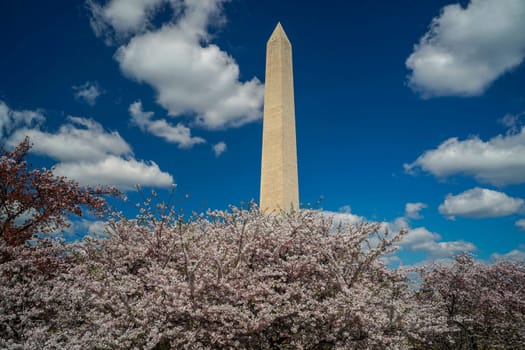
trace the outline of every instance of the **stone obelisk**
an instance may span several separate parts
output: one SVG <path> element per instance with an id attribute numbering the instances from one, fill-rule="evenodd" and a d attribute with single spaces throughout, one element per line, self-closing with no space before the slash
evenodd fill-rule
<path id="1" fill-rule="evenodd" d="M 279 22 L 267 43 L 264 105 L 263 122 L 263 139 L 261 177 L 260 208 L 265 211 L 276 212 L 281 210 L 288 211 L 292 208 L 298 209 L 299 203 L 295 119 L 294 94 L 291 44 Z"/>

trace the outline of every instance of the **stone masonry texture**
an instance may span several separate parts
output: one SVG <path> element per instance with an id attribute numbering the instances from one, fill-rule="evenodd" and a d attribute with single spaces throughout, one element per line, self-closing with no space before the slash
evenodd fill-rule
<path id="1" fill-rule="evenodd" d="M 267 43 L 265 87 L 263 122 L 263 137 L 261 177 L 260 208 L 269 212 L 283 210 L 288 211 L 292 208 L 298 209 L 299 203 L 296 140 L 293 78 L 292 55 L 291 44 L 279 22 Z"/>

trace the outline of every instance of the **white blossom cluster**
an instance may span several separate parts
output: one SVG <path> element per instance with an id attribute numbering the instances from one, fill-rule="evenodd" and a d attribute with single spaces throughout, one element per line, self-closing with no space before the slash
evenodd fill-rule
<path id="1" fill-rule="evenodd" d="M 400 271 L 387 268 L 380 258 L 394 250 L 393 245 L 404 233 L 391 237 L 377 224 L 333 225 L 330 219 L 316 212 L 303 210 L 281 215 L 265 215 L 255 207 L 211 212 L 186 220 L 162 204 L 152 209 L 149 200 L 138 217 L 131 220 L 121 216 L 111 220 L 103 238 L 88 238 L 78 244 L 63 244 L 48 241 L 34 242 L 32 246 L 10 247 L 0 238 L 0 348 L 15 349 L 443 349 L 522 348 L 525 344 L 524 267 L 506 262 L 488 265 L 460 259 L 453 265 L 420 270 L 420 282 L 415 285 Z M 471 338 L 476 338 L 476 347 L 467 347 Z"/>
<path id="2" fill-rule="evenodd" d="M 493 264 L 487 264 L 473 260 L 470 255 L 457 256 L 453 265 L 436 264 L 418 269 L 422 282 L 415 296 L 420 312 L 429 318 L 427 324 L 418 328 L 412 343 L 420 345 L 415 349 L 525 349 L 525 265 L 503 260 Z"/>

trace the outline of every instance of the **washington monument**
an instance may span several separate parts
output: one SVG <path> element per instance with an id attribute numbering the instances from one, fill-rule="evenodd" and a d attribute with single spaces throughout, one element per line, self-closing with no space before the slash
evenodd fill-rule
<path id="1" fill-rule="evenodd" d="M 295 120 L 294 93 L 293 81 L 292 52 L 291 44 L 280 23 L 278 23 L 267 43 L 263 124 L 263 138 L 261 176 L 260 209 L 270 211 L 298 209 L 299 205 Z"/>

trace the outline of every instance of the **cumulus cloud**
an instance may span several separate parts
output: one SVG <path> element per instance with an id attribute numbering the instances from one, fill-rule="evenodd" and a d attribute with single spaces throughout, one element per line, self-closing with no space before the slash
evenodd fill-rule
<path id="1" fill-rule="evenodd" d="M 442 241 L 441 235 L 431 232 L 424 227 L 411 228 L 407 217 L 399 217 L 394 220 L 382 222 L 382 230 L 395 234 L 404 231 L 406 232 L 401 240 L 395 244 L 399 249 L 411 252 L 421 252 L 426 254 L 427 258 L 436 259 L 449 258 L 464 252 L 475 251 L 476 247 L 473 243 L 461 240 L 453 241 Z M 369 221 L 364 217 L 352 213 L 350 206 L 343 206 L 338 212 L 322 211 L 321 214 L 333 219 L 334 227 L 340 223 L 345 224 L 357 224 Z M 399 257 L 395 257 L 391 255 L 384 260 L 390 262 L 399 261 Z M 418 205 L 414 207 L 424 208 L 424 205 Z M 411 203 L 414 204 L 424 204 L 422 203 Z M 375 242 L 371 242 L 373 246 Z"/>
<path id="2" fill-rule="evenodd" d="M 338 212 L 328 211 L 322 211 L 322 215 L 332 219 L 334 225 L 336 226 L 340 224 L 346 225 L 347 224 L 353 225 L 354 224 L 358 224 L 366 221 L 364 217 L 356 215 L 351 212 L 351 207 L 348 205 L 344 205 L 346 206 L 341 207 Z"/>
<path id="3" fill-rule="evenodd" d="M 109 155 L 125 156 L 132 154 L 131 146 L 122 138 L 118 132 L 108 132 L 98 123 L 91 119 L 70 116 L 67 119 L 68 122 L 59 127 L 58 131 L 51 133 L 43 131 L 37 128 L 21 128 L 15 131 L 12 135 L 6 142 L 10 147 L 16 146 L 25 136 L 29 136 L 34 145 L 32 149 L 32 153 L 48 156 L 58 161 L 64 162 L 79 161 L 97 161 Z"/>
<path id="4" fill-rule="evenodd" d="M 433 19 L 429 30 L 420 40 L 407 60 L 406 65 L 411 71 L 408 80 L 411 87 L 426 97 L 452 95 L 467 96 L 478 95 L 484 92 L 490 84 L 499 77 L 522 63 L 525 55 L 525 2 L 521 0 L 471 0 L 466 7 L 456 4 L 445 6 L 438 17 Z"/>
<path id="5" fill-rule="evenodd" d="M 142 105 L 141 101 L 137 101 L 130 105 L 129 110 L 132 122 L 140 128 L 144 132 L 150 133 L 165 140 L 170 143 L 177 143 L 179 148 L 190 148 L 194 145 L 204 143 L 204 139 L 200 137 L 192 137 L 190 129 L 179 122 L 176 126 L 171 125 L 167 120 L 163 119 L 152 120 L 154 112 L 147 112 L 143 111 Z"/>
<path id="6" fill-rule="evenodd" d="M 420 213 L 420 211 L 428 206 L 424 203 L 418 202 L 416 203 L 407 203 L 405 207 L 405 215 L 407 218 L 414 219 L 420 219 L 423 217 Z"/>
<path id="7" fill-rule="evenodd" d="M 469 242 L 461 241 L 438 241 L 442 238 L 439 234 L 430 232 L 429 230 L 423 227 L 410 229 L 398 245 L 410 251 L 419 252 L 424 252 L 428 254 L 433 258 L 447 258 L 465 252 L 472 251 L 476 249 L 475 245 Z"/>
<path id="8" fill-rule="evenodd" d="M 507 114 L 499 120 L 500 123 L 508 129 L 508 134 L 518 134 L 523 125 L 523 117 L 525 116 L 525 112 L 522 112 L 518 114 Z"/>
<path id="9" fill-rule="evenodd" d="M 453 219 L 458 216 L 473 218 L 502 217 L 516 213 L 523 208 L 524 200 L 510 197 L 504 193 L 482 188 L 475 188 L 456 195 L 448 194 L 444 202 L 439 207 L 439 212 L 446 217 Z"/>
<path id="10" fill-rule="evenodd" d="M 93 221 L 89 221 L 84 219 L 83 221 L 87 227 L 88 231 L 88 234 L 104 234 L 108 226 L 108 223 L 104 221 L 97 220 Z"/>
<path id="11" fill-rule="evenodd" d="M 77 86 L 73 86 L 74 94 L 75 98 L 92 106 L 96 104 L 96 99 L 100 96 L 102 92 L 97 82 L 87 82 Z"/>
<path id="12" fill-rule="evenodd" d="M 448 139 L 436 148 L 425 152 L 412 163 L 404 165 L 405 172 L 412 173 L 419 168 L 438 177 L 446 177 L 452 175 L 461 174 L 474 177 L 479 181 L 495 185 L 519 184 L 525 182 L 525 126 L 517 133 L 509 133 L 505 135 L 499 135 L 487 141 L 483 141 L 478 137 L 474 137 L 464 140 L 460 140 L 456 137 Z"/>
<path id="13" fill-rule="evenodd" d="M 442 241 L 441 235 L 434 233 L 423 227 L 410 227 L 408 216 L 396 218 L 394 221 L 383 223 L 383 227 L 390 232 L 396 233 L 402 230 L 406 232 L 401 241 L 395 244 L 402 250 L 413 252 L 421 252 L 426 254 L 427 258 L 436 259 L 440 259 L 449 258 L 461 253 L 476 250 L 476 246 L 472 243 L 461 240 L 455 241 Z M 423 203 L 407 203 L 414 204 L 406 207 L 406 214 L 416 214 L 419 218 L 419 211 L 427 206 Z"/>
<path id="14" fill-rule="evenodd" d="M 227 146 L 225 142 L 220 142 L 216 144 L 215 143 L 212 147 L 213 151 L 214 152 L 216 157 L 218 157 L 227 150 Z"/>
<path id="15" fill-rule="evenodd" d="M 41 124 L 45 119 L 43 112 L 39 110 L 35 111 L 27 110 L 14 110 L 9 107 L 4 101 L 0 101 L 0 139 L 9 134 L 14 130 L 20 127 L 32 127 Z"/>
<path id="16" fill-rule="evenodd" d="M 520 262 L 525 262 L 525 245 L 520 245 L 518 248 L 509 252 L 504 254 L 500 254 L 496 253 L 492 254 L 491 257 L 494 260 L 508 260 Z"/>
<path id="17" fill-rule="evenodd" d="M 60 231 L 54 233 L 64 237 L 68 240 L 78 240 L 84 238 L 86 234 L 93 235 L 101 235 L 105 233 L 110 228 L 107 224 L 107 222 L 102 221 L 91 218 L 69 218 L 74 220 L 68 220 L 69 226 L 62 231 Z M 90 212 L 85 213 L 87 217 L 91 217 Z"/>
<path id="18" fill-rule="evenodd" d="M 83 240 L 87 236 L 102 237 L 106 237 L 114 231 L 108 223 L 107 221 L 100 221 L 88 211 L 85 211 L 82 217 L 70 217 L 67 221 L 69 226 L 51 233 L 68 241 L 76 241 Z"/>
<path id="19" fill-rule="evenodd" d="M 156 8 L 167 0 L 113 0 L 103 6 L 92 0 L 88 0 L 86 3 L 91 12 L 90 25 L 97 36 L 105 38 L 108 45 L 112 43 L 114 39 L 123 39 L 135 33 L 146 30 L 149 25 L 151 17 L 153 16 Z"/>
<path id="20" fill-rule="evenodd" d="M 515 225 L 521 229 L 523 231 L 525 231 L 525 219 L 521 219 L 517 221 L 516 221 Z"/>
<path id="21" fill-rule="evenodd" d="M 53 168 L 54 173 L 74 179 L 85 185 L 114 185 L 124 190 L 131 189 L 134 185 L 139 184 L 146 186 L 167 187 L 174 181 L 171 175 L 160 170 L 159 166 L 153 162 L 148 162 L 135 159 L 130 145 L 121 137 L 119 133 L 106 131 L 100 124 L 92 119 L 71 116 L 67 118 L 67 122 L 54 132 L 41 131 L 40 125 L 46 120 L 41 112 L 27 111 L 13 111 L 4 103 L 0 101 L 0 117 L 2 121 L 1 130 L 10 131 L 1 138 L 5 145 L 9 147 L 16 147 L 27 135 L 34 144 L 30 152 L 49 157 L 59 162 Z"/>
<path id="22" fill-rule="evenodd" d="M 122 0 L 112 0 L 104 6 L 97 5 L 92 2 L 92 13 L 97 23 L 102 23 L 118 32 L 131 32 L 135 33 L 128 42 L 120 47 L 115 55 L 123 73 L 132 79 L 151 85 L 157 91 L 157 102 L 166 109 L 171 117 L 186 116 L 191 117 L 195 125 L 210 129 L 219 129 L 240 126 L 260 119 L 262 115 L 263 86 L 257 78 L 244 82 L 239 81 L 240 71 L 235 59 L 212 43 L 209 28 L 221 18 L 223 0 L 182 0 L 138 2 L 133 0 L 132 5 L 121 5 Z M 145 31 L 138 29 L 148 25 L 150 18 L 161 3 L 171 6 L 174 14 L 172 20 L 159 28 L 155 28 Z M 129 16 L 131 29 L 126 29 L 121 23 Z M 94 28 L 104 28 L 101 24 Z M 111 10 L 112 16 L 106 13 Z"/>
<path id="23" fill-rule="evenodd" d="M 108 156 L 98 161 L 92 162 L 72 162 L 58 163 L 54 169 L 54 174 L 65 176 L 72 178 L 85 185 L 94 185 L 101 184 L 117 186 L 124 190 L 129 190 L 134 188 L 138 184 L 143 186 L 162 187 L 168 187 L 173 183 L 173 179 L 171 175 L 161 171 L 158 165 L 153 162 L 138 161 L 132 158 L 126 159 L 111 155 Z"/>

